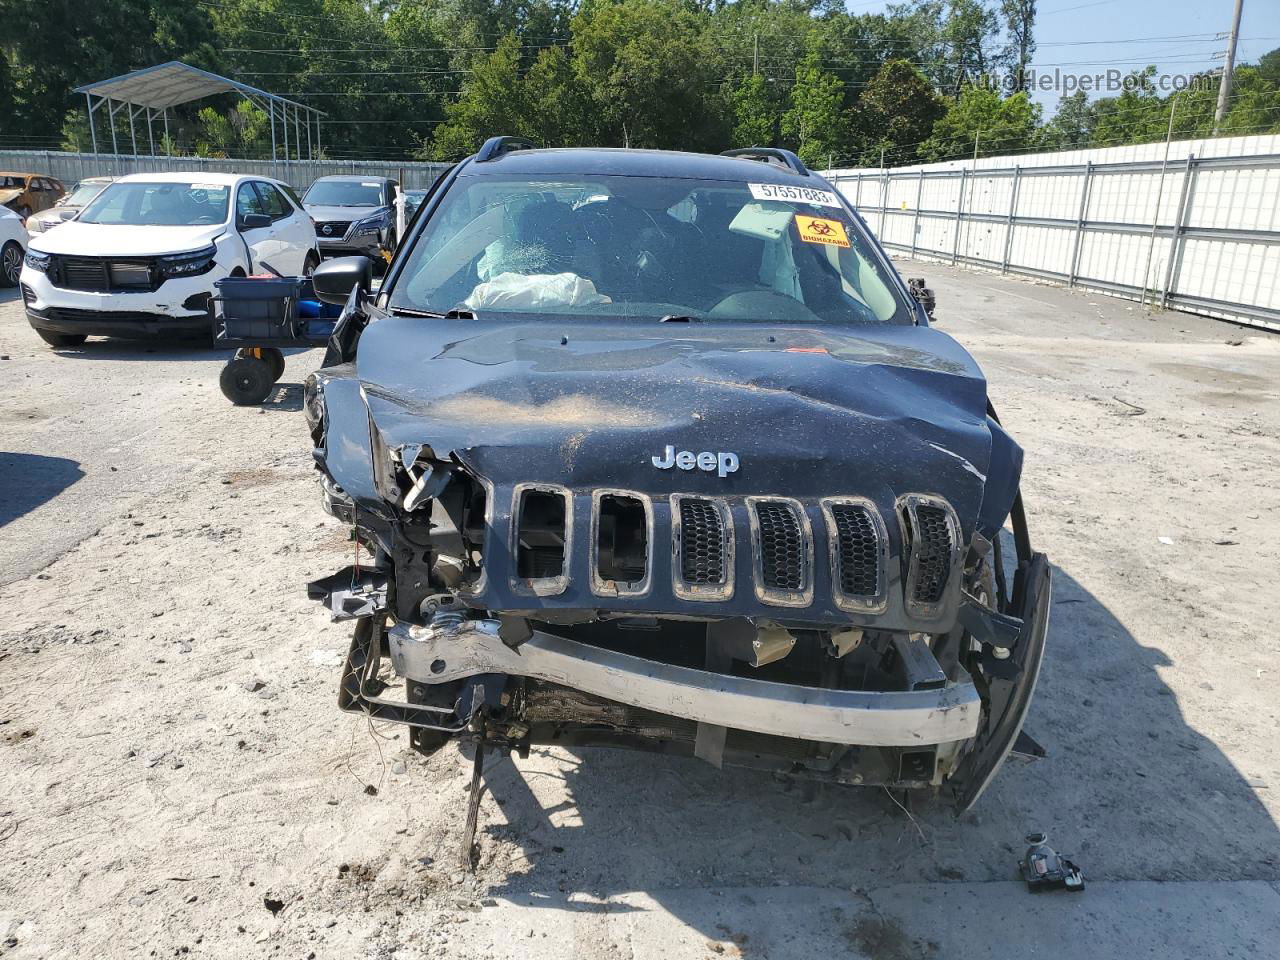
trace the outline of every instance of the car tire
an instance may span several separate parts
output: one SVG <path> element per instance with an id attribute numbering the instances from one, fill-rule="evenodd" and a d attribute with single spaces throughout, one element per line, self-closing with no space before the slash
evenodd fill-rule
<path id="1" fill-rule="evenodd" d="M 79 334 L 67 334 L 41 330 L 36 330 L 37 334 L 48 344 L 54 347 L 72 347 L 82 345 L 87 340 L 87 335 Z"/>
<path id="2" fill-rule="evenodd" d="M 224 395 L 236 406 L 248 406 L 260 404 L 267 399 L 273 389 L 272 368 L 268 361 L 252 357 L 236 357 L 227 363 L 220 375 L 220 387 Z"/>
<path id="3" fill-rule="evenodd" d="M 302 276 L 306 277 L 311 277 L 320 262 L 318 255 L 314 252 L 309 252 L 304 261 Z"/>
<path id="4" fill-rule="evenodd" d="M 7 241 L 0 250 L 0 287 L 10 288 L 17 285 L 23 262 L 24 253 L 20 244 L 15 241 Z"/>

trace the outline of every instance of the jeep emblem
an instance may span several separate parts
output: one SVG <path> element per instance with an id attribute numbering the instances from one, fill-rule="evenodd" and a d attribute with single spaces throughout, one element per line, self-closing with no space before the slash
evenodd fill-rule
<path id="1" fill-rule="evenodd" d="M 682 470 L 688 471 L 696 468 L 708 472 L 716 472 L 721 478 L 738 471 L 740 463 L 738 455 L 731 452 L 721 452 L 715 453 L 706 451 L 695 453 L 685 450 L 677 452 L 673 445 L 667 445 L 662 456 L 651 457 L 652 464 L 659 469 L 665 470 L 677 467 Z"/>

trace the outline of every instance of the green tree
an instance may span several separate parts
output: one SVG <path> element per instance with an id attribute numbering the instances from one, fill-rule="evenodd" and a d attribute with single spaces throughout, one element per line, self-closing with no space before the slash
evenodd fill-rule
<path id="1" fill-rule="evenodd" d="M 1008 35 L 1008 44 L 1003 58 L 1013 72 L 1014 83 L 1013 92 L 1020 92 L 1025 89 L 1027 68 L 1035 51 L 1034 26 L 1036 11 L 1036 0 L 1001 0 L 1000 8 Z"/>
<path id="2" fill-rule="evenodd" d="M 1089 145 L 1097 119 L 1096 111 L 1083 90 L 1061 97 L 1056 113 L 1041 130 L 1039 136 L 1040 145 L 1046 150 L 1063 150 L 1083 148 Z"/>
<path id="3" fill-rule="evenodd" d="M 706 35 L 706 18 L 677 0 L 628 0 L 619 4 L 601 1 L 582 5 L 572 22 L 574 73 L 591 104 L 597 142 L 604 145 L 715 150 L 724 148 L 730 136 L 730 116 L 718 83 L 723 68 Z"/>
<path id="4" fill-rule="evenodd" d="M 791 89 L 790 107 L 783 116 L 781 130 L 807 165 L 824 167 L 846 153 L 849 143 L 850 119 L 844 108 L 843 91 L 838 77 L 823 70 L 820 57 L 813 51 L 797 66 L 795 83 Z"/>
<path id="5" fill-rule="evenodd" d="M 780 113 L 770 82 L 762 75 L 757 73 L 748 75 L 732 89 L 731 96 L 734 117 L 733 142 L 739 146 L 775 146 L 779 131 Z"/>
<path id="6" fill-rule="evenodd" d="M 1090 146 L 1101 147 L 1150 142 L 1164 139 L 1168 130 L 1169 106 L 1157 95 L 1152 78 L 1155 73 L 1155 66 L 1149 66 L 1143 70 L 1130 73 L 1124 81 L 1126 88 L 1118 97 L 1102 98 L 1093 103 L 1097 118 Z"/>
<path id="7" fill-rule="evenodd" d="M 920 144 L 929 137 L 935 124 L 947 111 L 947 105 L 920 71 L 906 60 L 890 60 L 883 65 L 862 94 L 854 114 L 854 123 L 863 165 L 880 163 L 882 150 L 887 163 L 904 164 L 917 160 Z"/>
<path id="8" fill-rule="evenodd" d="M 1026 93 L 1019 93 L 1003 99 L 993 90 L 984 87 L 970 86 L 965 88 L 934 127 L 931 137 L 921 148 L 921 155 L 932 160 L 954 159 L 975 156 L 990 156 L 1021 150 L 1033 144 L 1040 113 L 1039 105 L 1031 103 Z"/>
<path id="9" fill-rule="evenodd" d="M 519 73 L 520 61 L 520 40 L 513 34 L 509 34 L 500 40 L 495 50 L 484 60 L 477 62 L 458 99 L 445 108 L 449 120 L 436 131 L 432 152 L 437 159 L 456 160 L 472 152 L 487 137 L 497 135 L 520 135 L 523 131 L 527 114 L 522 81 Z"/>

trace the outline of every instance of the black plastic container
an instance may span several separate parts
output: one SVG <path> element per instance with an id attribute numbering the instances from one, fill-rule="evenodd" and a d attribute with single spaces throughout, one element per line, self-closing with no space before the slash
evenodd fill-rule
<path id="1" fill-rule="evenodd" d="M 334 317 L 303 318 L 300 314 L 299 303 L 315 299 L 311 279 L 303 277 L 283 277 L 278 278 L 228 278 L 214 282 L 218 294 L 211 300 L 214 338 L 221 343 L 248 346 L 313 346 L 325 342 L 333 331 Z"/>

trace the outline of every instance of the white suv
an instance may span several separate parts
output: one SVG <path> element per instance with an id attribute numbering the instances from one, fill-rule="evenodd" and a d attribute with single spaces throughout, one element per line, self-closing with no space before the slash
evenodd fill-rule
<path id="1" fill-rule="evenodd" d="M 25 248 L 28 242 L 28 233 L 21 218 L 8 208 L 0 207 L 0 287 L 11 287 L 17 284 L 22 263 Z"/>
<path id="2" fill-rule="evenodd" d="M 216 279 L 272 271 L 282 275 L 308 275 L 319 261 L 313 224 L 286 184 L 265 178 L 223 174 L 157 173 L 126 176 L 107 187 L 74 218 L 55 230 L 34 236 L 26 254 L 20 280 L 29 323 L 46 342 L 57 347 L 81 344 L 89 336 L 210 336 L 209 302 Z"/>

